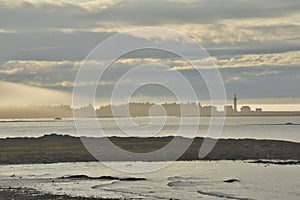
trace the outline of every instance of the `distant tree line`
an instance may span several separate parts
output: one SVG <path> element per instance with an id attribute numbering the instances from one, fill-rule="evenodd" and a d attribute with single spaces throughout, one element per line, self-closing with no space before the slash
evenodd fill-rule
<path id="1" fill-rule="evenodd" d="M 91 104 L 78 108 L 72 109 L 70 105 L 44 105 L 22 106 L 0 106 L 0 118 L 5 119 L 47 118 L 73 118 L 73 110 L 76 116 L 89 117 L 126 117 L 130 116 L 134 117 L 147 116 L 151 115 L 154 116 L 159 116 L 163 115 L 172 116 L 180 116 L 184 115 L 189 116 L 197 115 L 199 113 L 195 113 L 195 109 L 201 111 L 201 115 L 209 115 L 213 112 L 217 112 L 216 108 L 212 106 L 208 106 L 204 107 L 199 104 L 201 103 L 188 103 L 184 104 L 172 103 L 167 103 L 159 105 L 152 103 L 129 103 L 131 104 L 113 105 L 104 105 L 97 109 Z M 183 109 L 186 112 L 182 113 Z"/>

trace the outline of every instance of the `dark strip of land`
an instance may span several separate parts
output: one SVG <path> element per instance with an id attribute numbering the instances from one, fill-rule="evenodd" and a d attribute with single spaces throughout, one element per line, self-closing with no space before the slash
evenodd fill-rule
<path id="1" fill-rule="evenodd" d="M 17 200 L 100 200 L 105 198 L 82 197 L 72 197 L 67 195 L 63 195 L 45 194 L 40 192 L 32 189 L 24 188 L 8 188 L 6 189 L 0 189 L 0 199 L 6 200 L 10 199 Z M 111 199 L 105 199 L 106 200 L 113 200 L 113 198 L 109 198 Z"/>
<path id="2" fill-rule="evenodd" d="M 46 163 L 69 162 L 84 162 L 97 161 L 83 145 L 81 139 L 90 144 L 100 157 L 100 161 L 171 161 L 173 157 L 172 153 L 181 148 L 183 144 L 191 142 L 189 148 L 176 160 L 199 160 L 198 153 L 204 139 L 200 138 L 191 139 L 180 137 L 176 137 L 176 142 L 171 150 L 161 154 L 157 157 L 146 157 L 143 153 L 155 152 L 172 141 L 175 137 L 162 137 L 144 138 L 128 137 L 130 138 L 114 137 L 108 138 L 108 140 L 126 152 L 134 152 L 138 156 L 133 156 L 129 153 L 119 154 L 113 150 L 105 138 L 82 138 L 58 135 L 53 134 L 44 136 L 39 138 L 14 138 L 0 139 L 0 164 L 25 164 Z M 268 140 L 240 139 L 219 139 L 216 145 L 213 149 L 203 160 L 256 160 L 260 159 L 271 160 L 300 160 L 300 143 L 284 141 Z M 213 138 L 208 140 L 214 142 Z"/>

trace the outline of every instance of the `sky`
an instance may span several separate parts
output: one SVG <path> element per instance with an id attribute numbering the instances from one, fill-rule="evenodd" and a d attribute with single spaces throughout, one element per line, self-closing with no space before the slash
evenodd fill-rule
<path id="1" fill-rule="evenodd" d="M 227 97 L 230 103 L 233 96 L 236 92 L 241 104 L 250 104 L 256 106 L 261 106 L 268 110 L 300 110 L 300 35 L 300 0 L 261 0 L 168 0 L 164 1 L 142 0 L 103 0 L 99 1 L 75 0 L 64 0 L 50 1 L 36 0 L 20 1 L 0 0 L 0 88 L 1 96 L 0 105 L 15 104 L 71 104 L 71 95 L 76 74 L 83 61 L 92 49 L 106 39 L 118 33 L 137 28 L 150 27 L 162 27 L 178 31 L 193 39 L 206 49 L 212 60 L 218 67 L 224 81 Z M 179 72 L 189 79 L 200 101 L 209 104 L 209 95 L 205 84 L 195 74 L 196 69 L 181 59 L 162 52 L 149 52 L 145 51 L 131 54 L 121 58 L 112 65 L 99 85 L 96 96 L 99 104 L 108 103 L 114 83 L 127 71 L 137 65 L 148 63 L 162 63 L 171 66 L 172 70 Z M 142 89 L 136 93 L 137 100 L 163 102 L 169 100 L 167 92 L 149 87 Z M 162 35 L 146 35 L 139 39 L 148 40 L 160 40 L 179 41 L 176 37 L 166 38 Z M 137 80 L 127 79 L 123 84 L 134 85 Z M 195 62 L 202 63 L 201 58 L 194 57 Z M 132 35 L 129 37 L 142 37 Z"/>

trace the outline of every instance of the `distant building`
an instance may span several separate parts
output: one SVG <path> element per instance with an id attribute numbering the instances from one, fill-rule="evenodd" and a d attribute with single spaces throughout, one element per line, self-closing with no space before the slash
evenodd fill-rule
<path id="1" fill-rule="evenodd" d="M 242 114 L 243 113 L 247 113 L 251 112 L 251 108 L 248 106 L 242 106 L 241 109 Z"/>
<path id="2" fill-rule="evenodd" d="M 260 112 L 258 113 L 262 112 L 262 108 L 256 108 L 256 112 Z"/>
<path id="3" fill-rule="evenodd" d="M 233 110 L 233 106 L 231 105 L 229 106 L 224 106 L 224 110 L 227 111 L 232 111 Z"/>
<path id="4" fill-rule="evenodd" d="M 224 106 L 224 112 L 227 114 L 233 114 L 235 111 L 232 105 L 230 106 Z"/>
<path id="5" fill-rule="evenodd" d="M 217 107 L 213 106 L 202 106 L 200 110 L 201 114 L 205 116 L 208 116 L 216 114 L 218 112 Z"/>

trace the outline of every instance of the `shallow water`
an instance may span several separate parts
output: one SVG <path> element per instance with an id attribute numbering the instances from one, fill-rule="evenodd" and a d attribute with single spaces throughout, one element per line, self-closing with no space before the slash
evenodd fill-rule
<path id="1" fill-rule="evenodd" d="M 226 122 L 220 137 L 223 138 L 245 138 L 266 139 L 270 139 L 291 141 L 300 142 L 300 117 L 227 117 Z M 76 130 L 73 119 L 60 120 L 62 121 L 50 119 L 45 121 L 45 120 L 6 122 L 3 119 L 0 123 L 0 138 L 13 137 L 39 137 L 49 133 L 66 134 L 73 136 L 79 136 Z M 164 127 L 158 134 L 150 135 L 148 129 L 136 129 L 127 125 L 127 121 L 124 119 L 119 119 L 121 123 L 130 134 L 130 136 L 162 136 L 177 135 L 177 131 L 180 123 L 180 118 L 168 117 Z M 117 126 L 113 119 L 108 118 L 106 119 L 99 119 L 99 123 L 106 136 L 119 136 L 124 137 L 128 136 Z M 201 117 L 200 122 L 199 129 L 196 136 L 206 136 L 208 125 L 210 121 L 210 117 Z M 189 137 L 193 137 L 194 135 L 192 130 L 193 124 L 192 117 L 189 122 L 181 128 L 185 131 L 180 136 Z M 88 131 L 83 135 L 86 136 L 99 137 L 99 130 L 90 128 L 89 124 L 87 122 L 86 127 Z M 146 126 L 149 122 L 149 118 L 134 118 L 134 121 L 141 126 Z M 152 131 L 160 127 L 161 120 L 155 120 L 151 130 Z M 284 125 L 288 122 L 291 122 L 296 125 Z"/>
<path id="2" fill-rule="evenodd" d="M 240 161 L 196 161 L 188 162 L 176 162 L 165 168 L 151 173 L 139 173 L 135 174 L 116 171 L 100 163 L 69 163 L 26 165 L 4 165 L 0 166 L 0 187 L 29 187 L 37 189 L 41 191 L 59 194 L 63 194 L 104 197 L 129 198 L 156 199 L 168 199 L 172 198 L 185 199 L 289 199 L 300 199 L 300 165 L 268 165 L 247 163 Z M 58 177 L 81 174 L 93 177 L 105 176 L 128 177 L 142 177 L 148 179 L 144 181 L 95 180 L 79 180 L 57 179 Z M 142 162 L 110 162 L 111 165 L 121 167 L 125 170 L 139 171 L 150 167 L 154 163 Z M 234 178 L 240 182 L 226 183 L 222 181 Z"/>

